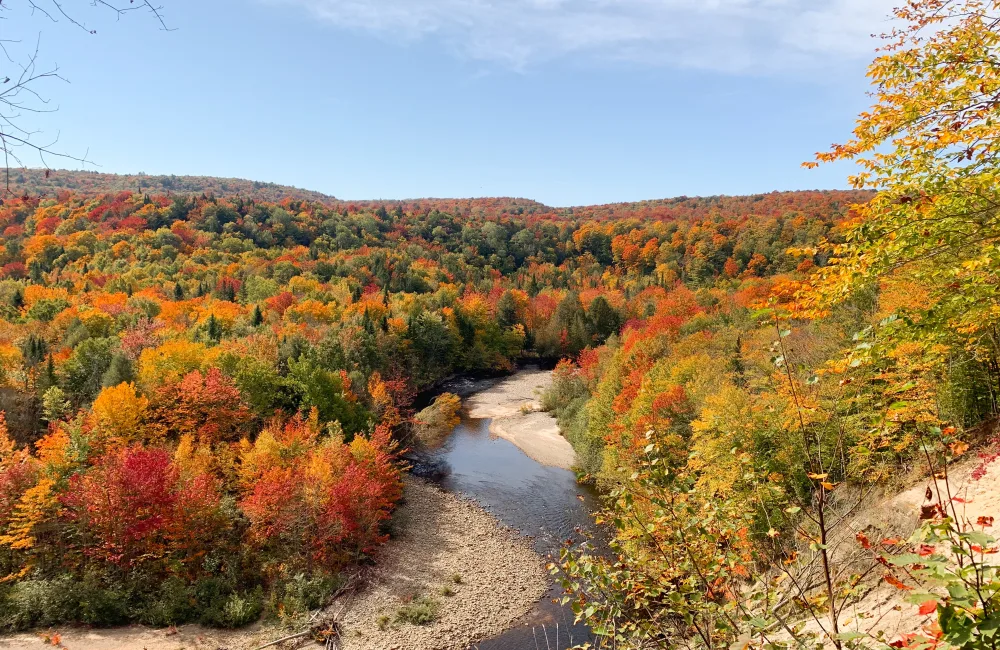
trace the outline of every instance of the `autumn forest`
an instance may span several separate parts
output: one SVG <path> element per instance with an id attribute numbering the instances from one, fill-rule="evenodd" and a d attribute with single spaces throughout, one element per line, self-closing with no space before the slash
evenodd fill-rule
<path id="1" fill-rule="evenodd" d="M 502 377 L 528 364 L 552 370 L 552 384 L 539 399 L 574 450 L 576 479 L 601 495 L 594 521 L 603 541 L 571 540 L 547 566 L 563 602 L 594 635 L 593 648 L 995 648 L 1000 619 L 1000 586 L 992 515 L 968 517 L 953 474 L 968 470 L 976 481 L 995 469 L 1000 402 L 998 126 L 1000 3 L 980 0 L 926 0 L 897 9 L 898 28 L 870 68 L 875 107 L 861 115 L 851 138 L 806 164 L 855 160 L 854 189 L 670 199 L 564 209 L 515 198 L 354 201 L 267 183 L 197 177 L 112 176 L 87 172 L 14 170 L 15 188 L 0 209 L 0 632 L 68 625 L 243 627 L 259 621 L 294 621 L 324 607 L 357 567 L 379 563 L 429 417 L 455 426 L 460 401 L 439 388 L 453 377 Z M 876 590 L 913 624 L 901 635 L 866 613 Z M 886 501 L 915 484 L 928 490 L 912 521 L 896 516 Z"/>

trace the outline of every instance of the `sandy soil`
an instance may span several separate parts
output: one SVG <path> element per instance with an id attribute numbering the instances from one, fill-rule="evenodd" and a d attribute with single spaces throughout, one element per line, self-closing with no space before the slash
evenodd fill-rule
<path id="1" fill-rule="evenodd" d="M 503 380 L 492 387 L 468 398 L 465 403 L 469 415 L 474 418 L 492 418 L 490 429 L 492 434 L 510 441 L 536 461 L 545 465 L 567 469 L 572 469 L 576 462 L 575 452 L 570 444 L 560 433 L 556 420 L 546 413 L 540 412 L 539 396 L 552 382 L 551 372 L 538 370 L 525 370 Z"/>
<path id="2" fill-rule="evenodd" d="M 281 636 L 283 632 L 277 632 L 259 627 L 238 631 L 211 630 L 194 625 L 186 625 L 172 630 L 157 630 L 141 626 L 97 630 L 66 628 L 61 627 L 47 632 L 26 633 L 0 638 L 0 648 L 20 649 L 53 648 L 52 644 L 45 641 L 47 635 L 58 633 L 61 638 L 61 648 L 75 650 L 248 650 Z"/>
<path id="3" fill-rule="evenodd" d="M 548 589 L 543 559 L 531 549 L 526 539 L 503 527 L 478 506 L 414 478 L 407 478 L 406 497 L 396 515 L 400 536 L 387 544 L 376 566 L 368 576 L 368 586 L 345 603 L 335 603 L 330 610 L 338 613 L 346 607 L 342 621 L 344 650 L 460 650 L 479 640 L 498 634 L 527 614 Z M 158 630 L 137 626 L 105 630 L 57 628 L 63 647 L 72 650 L 249 650 L 289 634 L 287 630 L 258 626 L 238 631 L 217 631 L 191 625 L 172 630 Z M 440 604 L 440 618 L 430 625 L 417 626 L 393 620 L 402 604 L 417 595 L 429 596 Z M 21 649 L 51 648 L 42 632 L 0 637 L 0 648 Z M 309 640 L 298 640 L 298 645 L 287 643 L 278 648 L 317 647 Z M 452 595 L 442 594 L 446 586 Z"/>
<path id="4" fill-rule="evenodd" d="M 875 634 L 882 633 L 889 640 L 917 630 L 934 620 L 935 615 L 920 616 L 915 605 L 905 602 L 905 593 L 879 579 L 860 601 L 845 610 L 839 621 L 842 630 L 855 630 Z M 924 479 L 895 495 L 875 501 L 862 509 L 862 513 L 848 525 L 844 547 L 858 548 L 852 537 L 864 530 L 869 537 L 878 539 L 877 531 L 884 535 L 906 539 L 919 525 L 920 507 L 926 503 L 925 492 L 928 487 L 935 490 L 932 479 Z M 948 469 L 952 495 L 967 502 L 962 505 L 956 505 L 959 517 L 975 521 L 980 515 L 995 517 L 1000 523 L 1000 460 L 989 465 L 984 476 L 976 481 L 970 474 L 981 462 L 974 452 Z M 810 622 L 805 628 L 815 630 L 817 626 Z M 995 536 L 999 533 L 995 528 L 986 531 Z M 939 481 L 938 486 L 942 491 L 946 490 L 944 483 Z"/>

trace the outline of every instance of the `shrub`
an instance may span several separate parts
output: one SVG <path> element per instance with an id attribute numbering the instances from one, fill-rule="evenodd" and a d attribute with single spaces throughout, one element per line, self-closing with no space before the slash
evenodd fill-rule
<path id="1" fill-rule="evenodd" d="M 233 628 L 246 626 L 256 621 L 261 615 L 263 608 L 263 598 L 259 590 L 250 593 L 240 594 L 233 593 L 225 602 L 221 611 L 221 616 L 214 620 L 205 622 L 212 624 L 217 624 L 221 627 Z"/>
<path id="2" fill-rule="evenodd" d="M 328 599 L 336 590 L 340 582 L 337 578 L 322 574 L 310 576 L 300 572 L 276 589 L 272 597 L 270 609 L 276 612 L 280 611 L 283 616 L 294 617 L 322 607 L 327 604 Z"/>
<path id="3" fill-rule="evenodd" d="M 434 599 L 424 596 L 419 596 L 400 607 L 396 614 L 395 619 L 397 623 L 405 623 L 415 625 L 426 625 L 431 623 L 438 619 L 440 608 L 440 603 Z"/>
<path id="4" fill-rule="evenodd" d="M 427 446 L 433 447 L 441 444 L 460 421 L 458 413 L 461 408 L 461 399 L 456 395 L 449 393 L 443 393 L 436 397 L 432 404 L 416 414 L 414 434 L 421 443 Z"/>
<path id="5" fill-rule="evenodd" d="M 67 620 L 76 620 L 80 619 L 79 589 L 75 580 L 67 575 L 53 580 L 39 579 L 25 580 L 14 584 L 0 595 L 0 627 L 13 630 L 52 625 Z"/>
<path id="6" fill-rule="evenodd" d="M 142 623 L 155 627 L 163 627 L 182 624 L 197 619 L 196 602 L 193 588 L 177 577 L 172 577 L 163 582 L 155 599 L 142 608 L 139 619 Z"/>

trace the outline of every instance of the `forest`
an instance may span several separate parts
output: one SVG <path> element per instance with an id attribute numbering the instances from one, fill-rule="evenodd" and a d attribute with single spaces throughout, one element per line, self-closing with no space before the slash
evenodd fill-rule
<path id="1" fill-rule="evenodd" d="M 524 198 L 346 201 L 266 184 L 188 177 L 147 182 L 73 172 L 28 175 L 24 194 L 0 205 L 0 628 L 13 631 L 61 623 L 242 626 L 264 617 L 289 617 L 320 607 L 350 568 L 376 555 L 403 490 L 403 453 L 413 441 L 417 396 L 456 374 L 502 374 L 529 360 L 555 364 L 554 383 L 542 400 L 579 456 L 579 480 L 593 484 L 605 498 L 596 522 L 610 532 L 610 549 L 571 545 L 549 566 L 577 615 L 611 648 L 995 648 L 1000 621 L 1000 588 L 992 517 L 964 518 L 948 469 L 976 454 L 979 477 L 1000 456 L 995 433 L 1000 397 L 1000 195 L 997 188 L 1000 19 L 995 2 L 944 0 L 907 4 L 869 72 L 876 106 L 860 116 L 852 137 L 806 165 L 849 159 L 860 165 L 850 191 L 810 191 L 554 208 Z M 892 589 L 920 629 L 893 640 L 858 609 L 877 584 Z M 887 494 L 929 480 L 916 533 L 891 519 L 855 524 Z"/>
<path id="2" fill-rule="evenodd" d="M 858 194 L 834 192 L 779 194 L 742 199 L 691 200 L 575 210 L 575 214 L 522 214 L 523 201 L 450 202 L 439 207 L 330 205 L 289 199 L 279 204 L 205 194 L 169 197 L 124 192 L 9 200 L 0 210 L 0 357 L 3 373 L 0 408 L 4 413 L 0 523 L 0 563 L 6 628 L 20 628 L 66 620 L 108 625 L 133 620 L 159 624 L 197 619 L 214 625 L 241 625 L 269 612 L 314 608 L 345 566 L 375 549 L 401 487 L 395 456 L 418 392 L 457 372 L 506 372 L 523 357 L 576 358 L 656 319 L 671 301 L 712 304 L 720 284 L 730 288 L 745 313 L 751 297 L 765 294 L 775 272 L 798 274 L 808 265 L 785 249 L 811 243 L 831 230 Z"/>

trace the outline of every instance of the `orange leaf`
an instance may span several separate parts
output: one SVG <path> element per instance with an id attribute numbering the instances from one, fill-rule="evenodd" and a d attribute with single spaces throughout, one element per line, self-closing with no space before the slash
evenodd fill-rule
<path id="1" fill-rule="evenodd" d="M 938 604 L 936 600 L 929 600 L 920 605 L 918 612 L 921 615 L 928 615 L 936 611 Z"/>
<path id="2" fill-rule="evenodd" d="M 907 585 L 891 574 L 887 573 L 884 577 L 885 581 L 892 585 L 898 589 L 903 590 L 911 590 L 914 588 Z"/>

